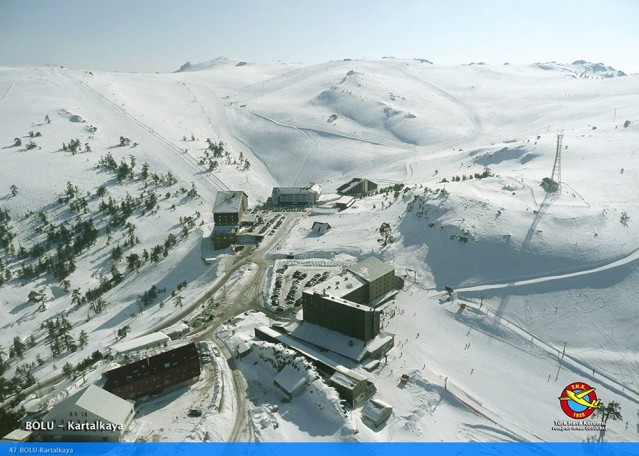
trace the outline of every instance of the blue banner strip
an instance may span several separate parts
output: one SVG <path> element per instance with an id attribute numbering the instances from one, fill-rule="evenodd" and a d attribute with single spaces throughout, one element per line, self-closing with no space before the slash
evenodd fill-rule
<path id="1" fill-rule="evenodd" d="M 420 455 L 437 456 L 480 456 L 484 455 L 525 456 L 529 455 L 540 456 L 566 455 L 573 456 L 639 456 L 639 443 L 506 443 L 476 443 L 471 443 L 0 443 L 0 456 L 40 455 L 63 456 L 67 455 L 80 456 L 214 456 L 402 456 Z"/>

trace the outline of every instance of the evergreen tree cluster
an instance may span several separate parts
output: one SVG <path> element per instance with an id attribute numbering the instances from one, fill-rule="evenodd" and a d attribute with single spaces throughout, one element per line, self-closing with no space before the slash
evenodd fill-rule
<path id="1" fill-rule="evenodd" d="M 74 155 L 82 150 L 82 146 L 79 139 L 75 138 L 77 139 L 71 139 L 68 144 L 64 143 L 62 148 L 65 152 L 67 151 L 71 152 L 72 155 Z M 90 152 L 90 147 L 89 150 Z"/>
<path id="2" fill-rule="evenodd" d="M 47 332 L 47 342 L 54 357 L 55 356 L 68 351 L 76 351 L 77 346 L 73 338 L 69 333 L 72 328 L 71 323 L 64 317 L 57 317 L 59 318 L 46 320 L 42 325 Z"/>
<path id="3" fill-rule="evenodd" d="M 395 240 L 392 234 L 392 229 L 389 223 L 385 222 L 380 225 L 379 232 L 381 236 L 378 240 L 382 247 L 384 247 L 390 244 Z"/>
<path id="4" fill-rule="evenodd" d="M 160 291 L 157 287 L 158 286 L 153 285 L 150 289 L 146 291 L 141 295 L 138 296 L 138 299 L 144 307 L 148 306 L 149 305 L 157 298 Z"/>

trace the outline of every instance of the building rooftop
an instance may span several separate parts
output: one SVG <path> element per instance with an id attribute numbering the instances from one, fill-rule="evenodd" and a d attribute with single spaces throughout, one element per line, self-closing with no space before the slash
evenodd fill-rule
<path id="1" fill-rule="evenodd" d="M 349 191 L 358 185 L 363 179 L 359 178 L 353 178 L 352 180 L 345 184 L 344 184 L 337 189 L 338 194 L 339 193 L 343 193 Z"/>
<path id="2" fill-rule="evenodd" d="M 243 214 L 241 218 L 241 222 L 243 223 L 247 223 L 254 224 L 257 222 L 257 214 Z"/>
<path id="3" fill-rule="evenodd" d="M 115 352 L 123 354 L 129 352 L 137 350 L 141 350 L 150 346 L 155 346 L 167 343 L 170 339 L 168 336 L 160 332 L 156 332 L 127 341 L 112 345 L 110 348 Z"/>
<path id="4" fill-rule="evenodd" d="M 368 380 L 366 377 L 356 372 L 346 368 L 342 366 L 337 366 L 339 367 L 330 379 L 333 382 L 343 386 L 349 389 L 353 389 L 359 384 Z"/>
<path id="5" fill-rule="evenodd" d="M 275 187 L 273 190 L 274 193 L 285 194 L 306 193 L 313 192 L 320 194 L 321 192 L 321 187 L 317 184 L 311 182 L 310 184 L 304 187 Z"/>
<path id="6" fill-rule="evenodd" d="M 376 422 L 381 419 L 384 412 L 393 409 L 390 405 L 386 403 L 376 399 L 370 399 L 364 406 L 362 410 L 362 415 L 366 418 L 374 422 Z"/>
<path id="7" fill-rule="evenodd" d="M 227 234 L 237 232 L 237 227 L 235 226 L 226 226 L 222 225 L 218 226 L 217 225 L 213 227 L 212 235 L 225 234 Z"/>
<path id="8" fill-rule="evenodd" d="M 26 441 L 32 435 L 33 431 L 28 431 L 17 429 L 11 432 L 0 439 L 0 442 L 22 442 Z"/>
<path id="9" fill-rule="evenodd" d="M 370 257 L 348 268 L 348 270 L 360 277 L 368 282 L 371 282 L 390 272 L 394 272 L 394 267 L 383 262 L 374 257 Z"/>
<path id="10" fill-rule="evenodd" d="M 133 404 L 105 390 L 94 385 L 90 386 L 73 394 L 54 406 L 51 412 L 45 417 L 45 421 L 52 417 L 60 414 L 70 407 L 75 406 L 79 407 L 97 416 L 105 422 L 116 423 L 125 423 L 128 416 L 133 409 Z"/>
<path id="11" fill-rule="evenodd" d="M 248 198 L 245 192 L 241 191 L 218 191 L 216 195 L 216 199 L 215 204 L 213 209 L 214 213 L 236 213 L 240 212 L 243 197 Z"/>
<path id="12" fill-rule="evenodd" d="M 278 385 L 290 394 L 294 393 L 294 392 L 304 384 L 306 380 L 306 376 L 304 372 L 300 371 L 289 365 L 287 365 L 278 373 L 274 380 Z"/>
<path id="13" fill-rule="evenodd" d="M 366 281 L 354 274 L 348 271 L 344 272 L 344 273 L 331 277 L 325 281 L 313 286 L 304 292 L 314 292 L 319 294 L 330 295 L 341 298 L 345 296 L 366 284 Z"/>
<path id="14" fill-rule="evenodd" d="M 346 195 L 344 196 L 343 196 L 336 201 L 335 200 L 335 204 L 343 204 L 347 205 L 352 204 L 355 200 L 356 199 L 351 196 Z"/>

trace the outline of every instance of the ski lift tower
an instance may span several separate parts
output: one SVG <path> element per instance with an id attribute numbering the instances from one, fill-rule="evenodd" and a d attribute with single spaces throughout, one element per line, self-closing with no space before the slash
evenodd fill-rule
<path id="1" fill-rule="evenodd" d="M 561 160 L 562 140 L 564 135 L 563 130 L 557 134 L 557 142 L 555 159 L 551 176 L 550 178 L 547 177 L 542 179 L 541 185 L 544 190 L 548 193 L 560 192 L 561 184 Z"/>

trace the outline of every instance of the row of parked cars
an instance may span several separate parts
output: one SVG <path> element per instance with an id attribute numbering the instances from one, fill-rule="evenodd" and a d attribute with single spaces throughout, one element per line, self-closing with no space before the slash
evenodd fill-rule
<path id="1" fill-rule="evenodd" d="M 215 346 L 211 347 L 209 343 L 205 341 L 201 341 L 197 343 L 197 347 L 201 362 L 203 363 L 210 363 L 213 356 L 219 356 L 220 354 L 219 349 Z"/>
<path id="2" fill-rule="evenodd" d="M 307 281 L 304 286 L 305 288 L 309 288 L 328 279 L 330 275 L 331 274 L 327 271 L 326 271 L 321 274 L 319 273 L 314 274 L 312 278 Z"/>
<path id="3" fill-rule="evenodd" d="M 277 215 L 269 220 L 259 231 L 259 234 L 265 234 L 263 233 L 272 234 L 271 227 L 275 230 L 279 228 L 283 222 L 284 220 L 284 216 L 282 215 Z"/>

